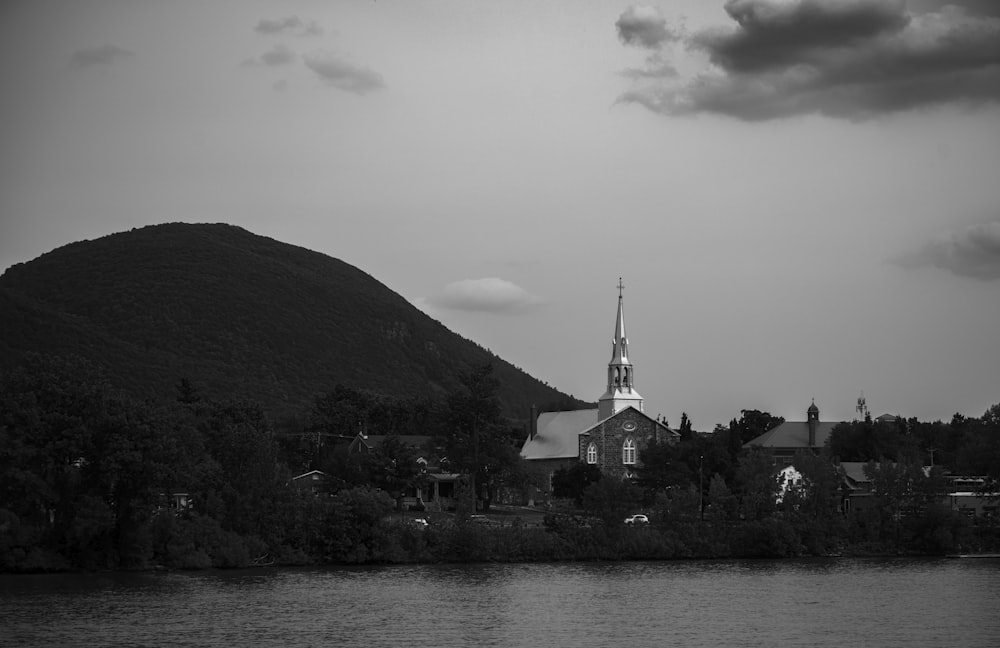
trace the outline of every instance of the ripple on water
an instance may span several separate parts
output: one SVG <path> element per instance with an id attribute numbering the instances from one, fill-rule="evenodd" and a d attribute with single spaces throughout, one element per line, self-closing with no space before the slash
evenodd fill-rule
<path id="1" fill-rule="evenodd" d="M 992 647 L 1000 644 L 1000 561 L 892 560 L 807 560 L 799 561 L 719 561 L 378 567 L 152 574 L 0 576 L 0 646 L 337 646 L 392 647 L 543 646 L 547 648 L 606 646 L 925 646 Z"/>

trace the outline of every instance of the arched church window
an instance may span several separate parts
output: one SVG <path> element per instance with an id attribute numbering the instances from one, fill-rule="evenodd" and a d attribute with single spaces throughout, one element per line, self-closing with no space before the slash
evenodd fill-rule
<path id="1" fill-rule="evenodd" d="M 636 462 L 636 448 L 634 440 L 632 438 L 628 438 L 624 443 L 623 447 L 622 460 L 625 465 L 634 465 Z"/>
<path id="2" fill-rule="evenodd" d="M 586 460 L 588 464 L 597 464 L 597 448 L 596 444 L 592 442 L 588 445 L 586 453 Z"/>

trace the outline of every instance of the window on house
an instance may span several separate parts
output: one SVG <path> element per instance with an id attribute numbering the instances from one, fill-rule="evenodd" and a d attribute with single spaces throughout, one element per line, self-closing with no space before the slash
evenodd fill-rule
<path id="1" fill-rule="evenodd" d="M 636 463 L 636 447 L 633 439 L 627 438 L 623 446 L 623 452 L 622 459 L 624 464 L 631 465 Z"/>
<path id="2" fill-rule="evenodd" d="M 595 443 L 590 443 L 587 448 L 586 455 L 586 460 L 588 464 L 597 464 L 597 448 Z"/>

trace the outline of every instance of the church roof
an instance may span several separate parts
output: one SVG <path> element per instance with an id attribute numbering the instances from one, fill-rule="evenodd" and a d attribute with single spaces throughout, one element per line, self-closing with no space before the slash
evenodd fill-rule
<path id="1" fill-rule="evenodd" d="M 598 418 L 599 409 L 593 409 L 544 413 L 538 416 L 537 431 L 533 439 L 528 439 L 522 448 L 521 455 L 526 460 L 579 458 L 579 436 L 588 433 L 602 423 L 615 417 L 630 409 L 639 415 L 657 424 L 674 435 L 679 436 L 677 432 L 668 428 L 631 405 L 602 420 Z"/>
<path id="2" fill-rule="evenodd" d="M 793 449 L 809 447 L 809 426 L 807 422 L 797 421 L 788 422 L 786 421 L 745 444 L 744 447 L 755 446 L 760 446 L 768 448 L 789 448 Z M 817 422 L 816 426 L 815 447 L 826 445 L 825 444 L 837 422 Z"/>
<path id="3" fill-rule="evenodd" d="M 578 437 L 580 433 L 594 426 L 598 421 L 598 409 L 590 409 L 542 413 L 538 416 L 535 436 L 526 440 L 521 451 L 521 456 L 526 459 L 552 459 L 577 458 L 579 454 L 579 444 Z"/>

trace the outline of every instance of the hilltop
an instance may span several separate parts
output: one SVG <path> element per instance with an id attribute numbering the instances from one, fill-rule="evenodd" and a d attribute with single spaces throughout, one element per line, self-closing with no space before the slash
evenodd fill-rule
<path id="1" fill-rule="evenodd" d="M 459 387 L 461 376 L 488 361 L 493 361 L 505 415 L 525 418 L 531 405 L 559 403 L 580 407 L 586 405 L 546 385 L 473 342 L 454 333 L 362 270 L 329 256 L 257 235 L 231 225 L 173 223 L 146 227 L 60 247 L 29 262 L 12 266 L 0 278 L 0 371 L 10 370 L 29 352 L 84 356 L 102 366 L 117 387 L 139 398 L 173 398 L 178 380 L 186 377 L 209 398 L 248 398 L 260 403 L 275 416 L 304 412 L 315 396 L 341 384 L 397 397 L 443 397 Z"/>

